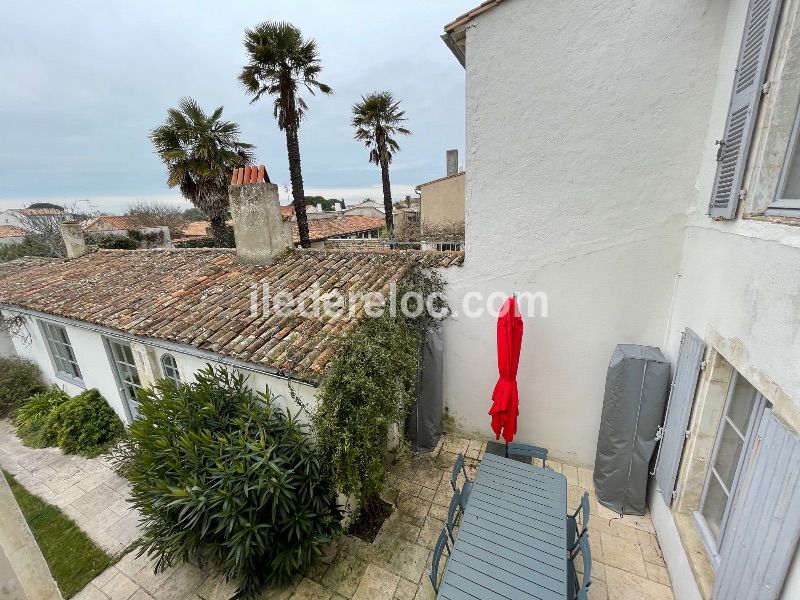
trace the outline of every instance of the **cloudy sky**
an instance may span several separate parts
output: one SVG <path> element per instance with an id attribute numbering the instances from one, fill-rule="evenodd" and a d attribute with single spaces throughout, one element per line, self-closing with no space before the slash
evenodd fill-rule
<path id="1" fill-rule="evenodd" d="M 334 88 L 334 96 L 312 98 L 300 135 L 306 193 L 353 199 L 380 196 L 378 168 L 368 163 L 365 148 L 353 140 L 349 122 L 351 105 L 365 92 L 388 89 L 401 99 L 413 136 L 400 141 L 402 150 L 392 165 L 393 193 L 400 198 L 417 184 L 444 175 L 445 149 L 458 148 L 463 163 L 464 129 L 464 71 L 439 38 L 443 25 L 477 4 L 479 0 L 408 0 L 388 3 L 363 0 L 284 0 L 220 2 L 203 1 L 39 2 L 35 0 L 7 4 L 0 22 L 0 127 L 0 209 L 38 201 L 81 202 L 84 207 L 119 213 L 135 200 L 180 202 L 179 192 L 166 188 L 164 168 L 152 151 L 147 134 L 183 96 L 191 96 L 210 111 L 222 104 L 225 118 L 240 123 L 243 140 L 255 144 L 258 162 L 266 164 L 272 180 L 280 185 L 282 198 L 287 198 L 288 170 L 284 139 L 273 118 L 269 101 L 250 104 L 235 78 L 246 60 L 242 42 L 244 29 L 266 20 L 288 20 L 317 41 L 324 68 L 321 80 Z"/>

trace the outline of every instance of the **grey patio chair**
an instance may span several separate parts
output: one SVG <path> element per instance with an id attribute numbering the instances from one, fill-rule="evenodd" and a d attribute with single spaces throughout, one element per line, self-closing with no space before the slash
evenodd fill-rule
<path id="1" fill-rule="evenodd" d="M 591 584 L 592 559 L 588 535 L 583 535 L 579 540 L 576 550 L 569 555 L 573 566 L 573 571 L 575 579 L 575 593 L 574 598 L 577 600 L 588 600 L 588 589 Z M 582 578 L 579 580 L 577 571 L 574 567 L 575 560 L 579 553 L 582 556 L 583 568 Z"/>
<path id="2" fill-rule="evenodd" d="M 531 458 L 536 458 L 542 460 L 542 466 L 546 468 L 546 462 L 548 454 L 548 449 L 532 445 L 513 443 L 508 443 L 506 450 L 506 456 L 508 457 L 519 456 Z"/>
<path id="3" fill-rule="evenodd" d="M 462 510 L 466 508 L 473 485 L 473 481 L 467 476 L 465 465 L 465 460 L 463 454 L 459 453 L 454 464 L 451 475 L 451 485 L 454 492 L 460 492 L 460 499 Z M 464 479 L 464 483 L 460 491 L 457 484 L 459 473 L 463 473 Z"/>
<path id="4" fill-rule="evenodd" d="M 439 565 L 442 555 L 444 549 L 447 548 L 449 554 L 451 550 L 448 544 L 448 535 L 446 529 L 443 528 L 434 547 L 431 564 L 431 570 L 429 575 L 434 591 L 438 593 L 439 587 L 439 579 L 438 575 L 439 569 Z"/>
<path id="5" fill-rule="evenodd" d="M 451 499 L 447 513 L 446 528 L 453 543 L 455 542 L 454 530 L 459 513 L 463 513 L 463 508 L 461 504 L 461 494 L 459 491 L 455 491 Z"/>
<path id="6" fill-rule="evenodd" d="M 579 506 L 574 513 L 567 515 L 568 521 L 568 527 L 573 527 L 576 535 L 576 540 L 569 552 L 574 551 L 583 537 L 588 533 L 588 527 L 590 516 L 589 492 L 584 492 Z M 578 520 L 579 513 L 581 515 L 580 522 Z"/>

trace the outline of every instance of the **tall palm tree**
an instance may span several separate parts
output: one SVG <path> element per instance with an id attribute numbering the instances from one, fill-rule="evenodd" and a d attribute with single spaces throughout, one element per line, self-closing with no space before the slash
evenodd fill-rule
<path id="1" fill-rule="evenodd" d="M 156 152 L 167 167 L 167 184 L 171 187 L 178 186 L 183 196 L 209 217 L 215 246 L 226 245 L 226 233 L 225 220 L 229 209 L 228 188 L 233 168 L 249 165 L 254 159 L 252 145 L 239 141 L 240 130 L 236 123 L 222 120 L 223 107 L 218 107 L 211 115 L 207 115 L 193 99 L 187 97 L 180 100 L 178 107 L 169 109 L 166 121 L 151 131 L 150 137 Z"/>
<path id="2" fill-rule="evenodd" d="M 310 247 L 304 193 L 299 143 L 299 127 L 308 105 L 297 92 L 301 86 L 314 96 L 316 90 L 326 94 L 332 93 L 332 89 L 317 79 L 322 70 L 315 41 L 311 39 L 306 40 L 298 28 L 289 23 L 281 22 L 264 22 L 252 29 L 246 29 L 244 44 L 249 57 L 249 63 L 243 67 L 239 80 L 248 94 L 253 96 L 251 103 L 260 99 L 263 94 L 274 96 L 274 112 L 279 128 L 285 132 L 294 207 L 301 243 L 304 248 Z"/>
<path id="3" fill-rule="evenodd" d="M 391 234 L 394 227 L 392 211 L 393 207 L 389 174 L 389 167 L 394 153 L 400 150 L 394 138 L 397 134 L 410 135 L 410 131 L 401 125 L 406 120 L 404 111 L 399 108 L 400 101 L 396 101 L 390 92 L 382 91 L 363 96 L 361 101 L 353 106 L 352 126 L 356 129 L 354 138 L 364 142 L 369 149 L 369 161 L 381 167 L 386 226 Z"/>

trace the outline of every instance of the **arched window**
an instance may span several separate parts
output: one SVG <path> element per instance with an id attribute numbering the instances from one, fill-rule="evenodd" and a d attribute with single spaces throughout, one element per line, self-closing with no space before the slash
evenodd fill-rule
<path id="1" fill-rule="evenodd" d="M 162 369 L 163 376 L 171 381 L 176 385 L 180 385 L 181 381 L 179 372 L 175 358 L 170 354 L 163 354 L 160 360 Z"/>

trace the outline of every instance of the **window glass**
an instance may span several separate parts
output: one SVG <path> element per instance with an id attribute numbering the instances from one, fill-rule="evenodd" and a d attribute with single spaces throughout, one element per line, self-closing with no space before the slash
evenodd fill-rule
<path id="1" fill-rule="evenodd" d="M 720 534 L 722 518 L 727 504 L 728 496 L 719 482 L 713 475 L 709 482 L 702 513 L 711 532 L 716 540 L 720 540 Z"/>
<path id="2" fill-rule="evenodd" d="M 788 169 L 785 176 L 783 192 L 781 197 L 789 199 L 800 199 L 800 152 L 798 152 L 798 144 L 796 144 L 790 149 L 790 153 L 787 157 L 786 168 Z"/>
<path id="3" fill-rule="evenodd" d="M 76 379 L 82 379 L 81 372 L 71 345 L 65 328 L 61 326 L 49 323 L 42 322 L 42 327 L 47 345 L 50 352 L 56 373 Z"/>
<path id="4" fill-rule="evenodd" d="M 735 474 L 743 444 L 743 440 L 737 432 L 727 422 L 723 427 L 720 437 L 719 446 L 714 464 L 715 469 L 721 482 L 726 488 L 730 490 Z"/>
<path id="5" fill-rule="evenodd" d="M 164 354 L 161 358 L 161 363 L 163 376 L 171 381 L 176 385 L 180 385 L 181 381 L 179 372 L 175 358 L 170 354 Z"/>
<path id="6" fill-rule="evenodd" d="M 108 339 L 108 342 L 111 352 L 115 370 L 123 393 L 134 411 L 137 402 L 136 397 L 137 390 L 142 387 L 138 372 L 134 360 L 132 350 L 128 344 Z"/>
<path id="7" fill-rule="evenodd" d="M 736 384 L 732 394 L 731 401 L 727 411 L 728 416 L 740 433 L 745 434 L 748 426 L 750 417 L 757 392 L 753 386 L 742 377 L 737 377 Z"/>

